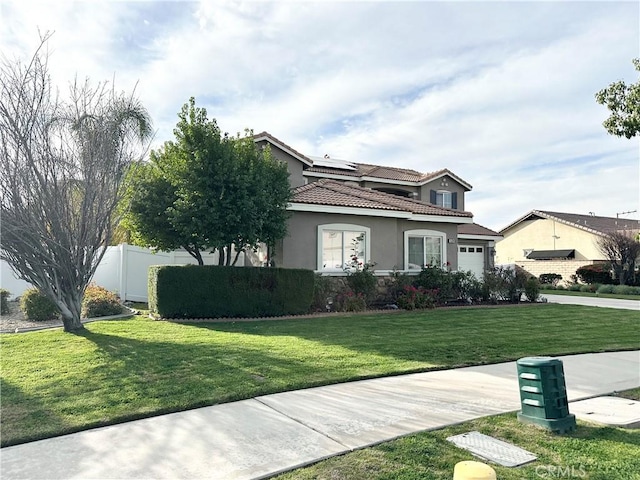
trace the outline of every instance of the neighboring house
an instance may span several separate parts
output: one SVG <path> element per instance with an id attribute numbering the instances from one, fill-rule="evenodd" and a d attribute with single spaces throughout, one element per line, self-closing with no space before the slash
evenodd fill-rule
<path id="1" fill-rule="evenodd" d="M 496 264 L 516 264 L 535 276 L 546 273 L 555 273 L 563 276 L 563 281 L 568 281 L 578 268 L 607 260 L 597 247 L 597 240 L 606 234 L 617 231 L 629 231 L 635 233 L 640 230 L 640 221 L 636 220 L 546 211 L 533 210 L 510 224 L 499 232 L 504 238 L 496 244 Z"/>
<path id="2" fill-rule="evenodd" d="M 288 236 L 276 245 L 273 261 L 278 267 L 305 268 L 328 274 L 342 274 L 354 255 L 362 263 L 373 262 L 377 273 L 382 274 L 398 271 L 418 272 L 425 264 L 473 271 L 480 277 L 485 269 L 492 267 L 495 242 L 501 238 L 499 234 L 473 223 L 473 215 L 465 210 L 465 193 L 471 190 L 471 185 L 447 169 L 425 174 L 413 170 L 351 162 L 324 157 L 306 156 L 264 131 L 254 137 L 259 146 L 269 145 L 273 155 L 288 165 L 293 196 L 289 209 L 291 213 L 288 228 Z"/>

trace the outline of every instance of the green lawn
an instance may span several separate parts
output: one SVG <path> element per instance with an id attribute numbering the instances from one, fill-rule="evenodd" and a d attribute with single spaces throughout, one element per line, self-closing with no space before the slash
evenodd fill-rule
<path id="1" fill-rule="evenodd" d="M 554 478 L 582 478 L 591 480 L 640 479 L 640 430 L 630 430 L 599 426 L 578 420 L 576 431 L 566 435 L 557 435 L 538 427 L 518 422 L 515 412 L 492 417 L 487 417 L 439 430 L 420 433 L 323 461 L 309 467 L 300 469 L 278 476 L 278 480 L 451 480 L 455 464 L 466 460 L 481 461 L 470 453 L 451 444 L 445 438 L 472 431 L 477 431 L 516 445 L 535 454 L 538 458 L 535 462 L 516 468 L 509 468 L 491 464 L 499 480 L 512 480 Z M 626 395 L 632 399 L 638 395 Z"/>
<path id="2" fill-rule="evenodd" d="M 551 355 L 639 348 L 640 312 L 566 305 L 541 304 L 492 308 L 439 309 L 412 313 L 383 313 L 278 321 L 180 324 L 154 321 L 144 317 L 135 317 L 129 320 L 94 322 L 81 335 L 65 334 L 60 329 L 1 336 L 1 436 L 3 446 L 151 415 L 242 399 L 275 392 L 371 377 L 466 365 L 501 362 L 531 355 Z"/>

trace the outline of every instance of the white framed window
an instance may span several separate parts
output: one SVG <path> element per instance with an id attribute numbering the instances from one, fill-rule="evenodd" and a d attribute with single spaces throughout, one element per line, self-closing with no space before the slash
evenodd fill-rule
<path id="1" fill-rule="evenodd" d="M 363 264 L 369 261 L 370 257 L 370 228 L 352 224 L 327 224 L 318 226 L 317 270 L 329 272 L 342 272 L 348 269 L 353 260 Z"/>
<path id="2" fill-rule="evenodd" d="M 431 230 L 410 230 L 404 232 L 404 254 L 405 270 L 419 270 L 426 266 L 433 266 L 442 267 L 447 264 L 446 251 L 447 242 L 445 233 Z"/>
<path id="3" fill-rule="evenodd" d="M 443 190 L 438 190 L 436 193 L 436 205 L 446 208 L 452 208 L 452 192 Z"/>

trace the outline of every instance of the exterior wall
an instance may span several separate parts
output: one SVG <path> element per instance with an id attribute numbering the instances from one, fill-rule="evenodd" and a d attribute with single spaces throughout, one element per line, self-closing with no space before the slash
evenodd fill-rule
<path id="1" fill-rule="evenodd" d="M 419 195 L 418 199 L 426 202 L 430 202 L 430 190 L 445 190 L 453 193 L 457 193 L 457 210 L 465 211 L 465 203 L 464 199 L 465 195 L 465 188 L 448 175 L 442 177 L 427 183 L 420 187 Z M 448 186 L 442 186 L 441 184 L 443 180 L 447 182 Z"/>
<path id="2" fill-rule="evenodd" d="M 577 269 L 584 266 L 593 264 L 595 262 L 588 260 L 550 260 L 546 261 L 527 260 L 523 261 L 517 261 L 516 265 L 522 268 L 533 276 L 539 277 L 541 274 L 552 273 L 558 274 L 562 276 L 561 285 L 571 280 L 571 276 L 575 274 Z"/>
<path id="3" fill-rule="evenodd" d="M 268 144 L 274 157 L 277 159 L 286 163 L 290 174 L 289 181 L 292 188 L 296 188 L 305 184 L 305 180 L 302 173 L 303 171 L 303 163 L 265 140 L 257 142 L 258 148 Z"/>
<path id="4" fill-rule="evenodd" d="M 406 185 L 398 185 L 389 183 L 366 181 L 364 181 L 359 185 L 365 188 L 370 188 L 376 190 L 397 190 L 402 192 L 406 192 L 408 198 L 419 199 L 418 196 L 409 195 L 412 193 L 419 195 L 419 189 L 420 188 Z"/>
<path id="5" fill-rule="evenodd" d="M 318 225 L 337 223 L 354 224 L 370 228 L 371 234 L 370 242 L 371 248 L 369 260 L 376 263 L 375 269 L 390 271 L 395 269 L 401 271 L 404 267 L 404 232 L 408 230 L 423 229 L 433 230 L 446 233 L 447 239 L 447 258 L 452 269 L 457 269 L 457 225 L 446 223 L 425 223 L 393 218 L 302 212 L 293 212 L 288 224 L 289 233 L 285 239 L 276 246 L 275 264 L 279 267 L 317 269 Z"/>
<path id="6" fill-rule="evenodd" d="M 496 244 L 496 263 L 507 264 L 525 261 L 523 249 L 546 250 L 575 249 L 575 260 L 606 260 L 597 249 L 595 242 L 597 235 L 548 219 L 538 219 L 534 220 L 524 221 L 503 233 L 505 237 Z M 554 272 L 541 272 L 545 274 Z"/>

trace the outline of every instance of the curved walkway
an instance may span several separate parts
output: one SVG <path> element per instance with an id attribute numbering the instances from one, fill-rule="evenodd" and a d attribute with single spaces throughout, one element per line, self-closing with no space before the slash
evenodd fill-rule
<path id="1" fill-rule="evenodd" d="M 540 296 L 546 298 L 550 303 L 568 304 L 610 308 L 621 309 L 626 309 L 640 311 L 640 300 L 631 300 L 607 298 L 595 297 L 588 297 L 569 295 L 557 295 L 544 293 Z"/>
<path id="2" fill-rule="evenodd" d="M 413 374 L 353 382 L 263 396 L 252 399 L 149 418 L 1 449 L 0 464 L 3 479 L 196 479 L 261 479 L 323 459 L 416 432 L 435 429 L 477 418 L 520 409 L 516 362 Z M 559 357 L 563 362 L 569 400 L 573 401 L 640 386 L 640 350 Z"/>

